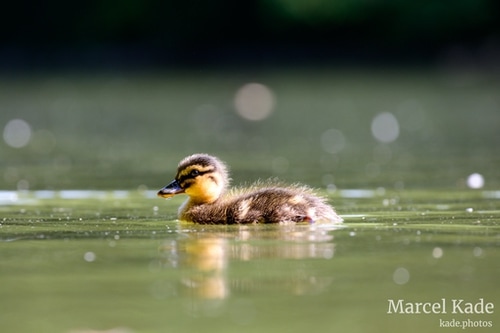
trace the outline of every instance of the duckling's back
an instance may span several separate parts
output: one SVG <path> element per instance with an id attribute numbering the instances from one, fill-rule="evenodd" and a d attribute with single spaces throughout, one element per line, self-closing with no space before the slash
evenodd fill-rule
<path id="1" fill-rule="evenodd" d="M 259 189 L 237 197 L 227 204 L 226 219 L 226 224 L 267 223 L 292 222 L 305 222 L 328 221 L 333 223 L 337 223 L 342 221 L 341 217 L 337 215 L 331 206 L 326 203 L 324 198 L 316 196 L 307 187 L 269 187 Z"/>

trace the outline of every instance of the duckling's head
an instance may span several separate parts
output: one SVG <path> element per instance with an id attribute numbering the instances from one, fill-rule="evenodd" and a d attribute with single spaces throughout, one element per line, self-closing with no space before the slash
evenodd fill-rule
<path id="1" fill-rule="evenodd" d="M 158 196 L 165 198 L 169 198 L 177 194 L 185 193 L 189 196 L 192 202 L 198 204 L 211 203 L 217 200 L 224 192 L 228 186 L 229 180 L 227 169 L 223 162 L 215 157 L 205 154 L 195 154 L 185 158 L 179 163 L 176 176 L 174 180 L 159 191 Z"/>

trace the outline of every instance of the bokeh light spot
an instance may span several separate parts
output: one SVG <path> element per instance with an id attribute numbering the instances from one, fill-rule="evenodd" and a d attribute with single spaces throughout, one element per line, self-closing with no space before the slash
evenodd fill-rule
<path id="1" fill-rule="evenodd" d="M 482 188 L 484 185 L 484 178 L 481 174 L 477 173 L 472 173 L 474 174 L 469 175 L 467 179 L 467 185 L 469 188 L 476 189 Z"/>
<path id="2" fill-rule="evenodd" d="M 410 274 L 409 272 L 406 268 L 400 267 L 396 269 L 393 274 L 393 281 L 397 284 L 402 285 L 408 283 L 408 282 L 410 278 Z"/>
<path id="3" fill-rule="evenodd" d="M 92 262 L 96 260 L 96 256 L 94 252 L 89 251 L 84 254 L 84 260 L 88 262 Z"/>
<path id="4" fill-rule="evenodd" d="M 3 137 L 6 144 L 14 148 L 21 148 L 25 146 L 29 143 L 31 136 L 31 128 L 29 124 L 25 121 L 21 119 L 13 119 L 8 122 L 4 128 Z"/>
<path id="5" fill-rule="evenodd" d="M 483 252 L 482 248 L 478 247 L 475 247 L 473 250 L 473 255 L 476 257 L 481 257 L 483 253 Z"/>
<path id="6" fill-rule="evenodd" d="M 380 142 L 387 143 L 393 142 L 398 138 L 399 134 L 399 125 L 398 121 L 395 116 L 391 113 L 387 112 L 383 112 L 375 116 L 371 124 L 371 130 L 374 138 Z"/>
<path id="7" fill-rule="evenodd" d="M 443 256 L 443 252 L 442 248 L 438 247 L 435 247 L 432 252 L 432 256 L 437 259 L 441 258 Z"/>
<path id="8" fill-rule="evenodd" d="M 333 154 L 338 153 L 344 149 L 346 141 L 344 136 L 342 132 L 336 129 L 329 129 L 322 133 L 321 138 L 321 144 L 324 151 Z"/>
<path id="9" fill-rule="evenodd" d="M 242 86 L 236 93 L 234 101 L 234 105 L 238 114 L 244 119 L 252 121 L 260 121 L 269 117 L 273 110 L 275 105 L 275 99 L 271 90 L 265 85 L 258 83 L 249 83 Z"/>

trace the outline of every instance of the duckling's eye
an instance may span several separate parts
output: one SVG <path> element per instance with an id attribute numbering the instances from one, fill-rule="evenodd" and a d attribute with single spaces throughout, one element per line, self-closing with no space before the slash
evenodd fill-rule
<path id="1" fill-rule="evenodd" d="M 201 173 L 197 170 L 195 169 L 191 171 L 190 174 L 191 177 L 195 177 L 199 175 Z"/>

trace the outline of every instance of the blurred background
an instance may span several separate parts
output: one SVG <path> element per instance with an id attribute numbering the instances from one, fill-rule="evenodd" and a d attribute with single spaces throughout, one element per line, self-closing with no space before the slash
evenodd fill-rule
<path id="1" fill-rule="evenodd" d="M 140 0 L 66 2 L 56 0 L 4 2 L 0 33 L 0 189 L 14 190 L 59 189 L 158 189 L 171 179 L 180 158 L 199 151 L 218 155 L 232 166 L 235 183 L 261 178 L 278 177 L 287 181 L 302 182 L 334 191 L 338 188 L 491 188 L 499 186 L 500 106 L 500 2 L 493 0 L 444 0 L 440 1 L 366 0 L 146 1 Z"/>

